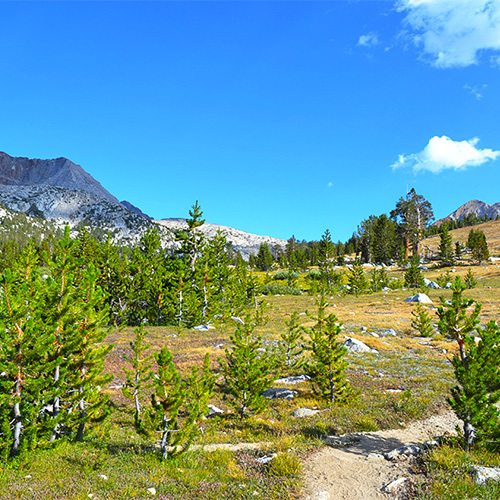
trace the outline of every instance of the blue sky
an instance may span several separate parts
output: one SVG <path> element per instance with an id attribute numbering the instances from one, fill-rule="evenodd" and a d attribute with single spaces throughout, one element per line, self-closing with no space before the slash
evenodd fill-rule
<path id="1" fill-rule="evenodd" d="M 500 200 L 500 0 L 397 0 L 393 1 L 312 1 L 0 2 L 0 149 L 11 155 L 44 158 L 66 157 L 81 165 L 118 198 L 128 200 L 155 218 L 186 216 L 195 199 L 200 202 L 207 221 L 280 238 L 318 239 L 328 227 L 334 239 L 347 240 L 362 219 L 390 211 L 409 186 L 430 201 L 439 219 L 473 198 L 494 204 Z"/>

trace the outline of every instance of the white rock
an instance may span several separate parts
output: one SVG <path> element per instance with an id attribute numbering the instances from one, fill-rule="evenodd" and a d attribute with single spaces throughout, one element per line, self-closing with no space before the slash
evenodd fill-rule
<path id="1" fill-rule="evenodd" d="M 104 480 L 107 480 L 108 478 L 106 475 L 102 474 L 98 476 L 100 477 L 100 478 Z"/>
<path id="2" fill-rule="evenodd" d="M 296 376 L 292 376 L 281 378 L 276 380 L 275 383 L 282 384 L 289 384 L 293 385 L 295 384 L 302 383 L 310 379 L 310 377 L 306 375 L 298 375 Z"/>
<path id="3" fill-rule="evenodd" d="M 295 410 L 294 409 L 293 415 L 294 417 L 299 418 L 305 418 L 307 417 L 316 415 L 320 411 L 307 408 L 299 408 Z"/>
<path id="4" fill-rule="evenodd" d="M 400 447 L 389 452 L 384 455 L 387 460 L 396 460 L 400 458 L 419 455 L 422 453 L 422 449 L 418 446 L 412 445 Z"/>
<path id="5" fill-rule="evenodd" d="M 484 484 L 487 480 L 496 481 L 500 481 L 500 468 L 487 467 L 481 466 L 472 466 L 471 469 L 474 476 L 477 484 Z"/>
<path id="6" fill-rule="evenodd" d="M 200 325 L 193 327 L 193 330 L 200 331 L 206 331 L 213 330 L 216 328 L 212 325 L 208 324 L 204 325 Z"/>
<path id="7" fill-rule="evenodd" d="M 209 411 L 207 416 L 211 416 L 220 415 L 224 414 L 224 411 L 221 409 L 215 406 L 215 405 L 210 404 L 208 405 Z"/>
<path id="8" fill-rule="evenodd" d="M 406 477 L 402 477 L 384 486 L 382 490 L 385 492 L 389 493 L 394 494 L 410 479 Z"/>
<path id="9" fill-rule="evenodd" d="M 274 453 L 271 455 L 259 458 L 256 461 L 261 464 L 266 464 L 272 461 L 277 455 L 278 454 Z"/>
<path id="10" fill-rule="evenodd" d="M 373 349 L 372 349 L 361 341 L 359 340 L 348 337 L 346 341 L 342 345 L 345 346 L 349 352 L 374 352 L 374 353 L 378 352 L 377 350 Z"/>
<path id="11" fill-rule="evenodd" d="M 151 495 L 156 495 L 156 489 L 153 487 L 149 488 L 148 487 L 147 492 Z"/>
<path id="12" fill-rule="evenodd" d="M 431 299 L 425 294 L 421 293 L 419 293 L 415 295 L 407 298 L 406 300 L 405 298 L 405 302 L 417 302 L 427 304 L 431 304 L 433 303 Z"/>
<path id="13" fill-rule="evenodd" d="M 297 394 L 297 392 L 292 390 L 279 388 L 272 388 L 264 391 L 262 394 L 265 398 L 270 399 L 283 399 L 292 400 Z"/>
<path id="14" fill-rule="evenodd" d="M 391 328 L 392 329 L 388 329 L 381 332 L 382 335 L 386 336 L 388 335 L 393 336 L 397 336 L 397 332 L 396 330 Z"/>
<path id="15" fill-rule="evenodd" d="M 245 324 L 243 320 L 239 317 L 233 316 L 230 318 L 235 322 L 240 324 L 243 325 Z"/>

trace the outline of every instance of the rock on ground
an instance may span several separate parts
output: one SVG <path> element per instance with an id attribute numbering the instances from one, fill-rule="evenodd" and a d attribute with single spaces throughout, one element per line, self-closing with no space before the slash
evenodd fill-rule
<path id="1" fill-rule="evenodd" d="M 421 293 L 419 293 L 415 295 L 407 298 L 406 300 L 405 298 L 405 302 L 417 302 L 427 304 L 431 304 L 433 303 L 431 299 L 425 294 Z"/>

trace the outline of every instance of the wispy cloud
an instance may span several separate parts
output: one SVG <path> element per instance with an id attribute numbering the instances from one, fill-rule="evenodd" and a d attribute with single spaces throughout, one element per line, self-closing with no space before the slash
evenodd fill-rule
<path id="1" fill-rule="evenodd" d="M 494 151 L 491 149 L 481 149 L 475 148 L 479 141 L 478 137 L 470 140 L 458 141 L 454 141 L 446 136 L 439 137 L 434 135 L 427 145 L 421 152 L 413 154 L 403 154 L 399 155 L 398 159 L 392 166 L 393 169 L 405 167 L 412 168 L 415 173 L 426 170 L 431 172 L 437 174 L 447 169 L 464 170 L 468 167 L 479 166 L 491 160 L 494 160 L 500 156 L 500 151 Z"/>
<path id="2" fill-rule="evenodd" d="M 377 33 L 373 32 L 371 32 L 360 36 L 357 45 L 360 46 L 366 47 L 370 47 L 380 44 L 379 39 Z"/>
<path id="3" fill-rule="evenodd" d="M 481 89 L 483 89 L 487 87 L 487 85 L 486 84 L 480 85 L 474 85 L 474 86 L 467 84 L 465 84 L 463 88 L 469 91 L 470 94 L 474 96 L 477 100 L 480 100 L 484 97 L 481 93 Z"/>
<path id="4" fill-rule="evenodd" d="M 332 182 L 328 182 L 327 186 L 328 188 L 332 188 L 333 187 L 333 183 Z"/>
<path id="5" fill-rule="evenodd" d="M 409 29 L 408 34 L 412 42 L 423 50 L 423 56 L 433 65 L 439 68 L 462 67 L 478 64 L 481 54 L 488 50 L 490 62 L 500 66 L 500 0 L 396 0 L 396 6 L 398 10 L 406 14 L 405 23 Z"/>

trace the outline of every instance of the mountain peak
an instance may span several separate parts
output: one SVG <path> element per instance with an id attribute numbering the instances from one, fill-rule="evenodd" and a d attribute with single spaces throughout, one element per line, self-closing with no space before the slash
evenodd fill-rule
<path id="1" fill-rule="evenodd" d="M 94 194 L 111 202 L 117 204 L 120 202 L 79 165 L 75 164 L 67 158 L 61 157 L 54 159 L 31 159 L 23 157 L 13 157 L 4 152 L 0 152 L 0 185 L 25 186 L 45 185 L 87 192 Z"/>

